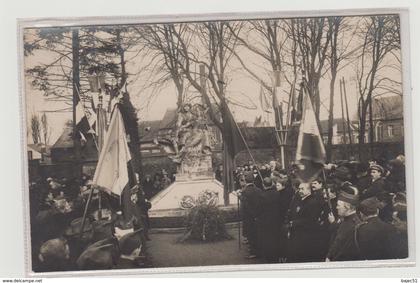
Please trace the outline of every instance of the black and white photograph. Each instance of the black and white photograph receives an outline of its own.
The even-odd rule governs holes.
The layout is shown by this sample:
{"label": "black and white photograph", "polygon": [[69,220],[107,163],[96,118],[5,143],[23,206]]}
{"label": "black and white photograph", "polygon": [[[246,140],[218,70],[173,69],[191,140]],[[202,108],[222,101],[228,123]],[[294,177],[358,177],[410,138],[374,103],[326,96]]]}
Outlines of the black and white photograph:
{"label": "black and white photograph", "polygon": [[35,275],[57,272],[120,270],[159,270],[163,268],[177,268],[227,266],[262,266],[269,263],[272,268],[288,265],[315,264],[321,268],[337,262],[351,267],[352,262],[404,264],[410,256],[408,240],[409,230],[407,196],[410,189],[406,184],[406,125],[404,76],[400,13],[369,14],[287,17],[282,16],[210,17],[133,20],[94,24],[74,21],[64,24],[25,24],[21,30],[22,106],[26,179],[25,193],[28,270]]}

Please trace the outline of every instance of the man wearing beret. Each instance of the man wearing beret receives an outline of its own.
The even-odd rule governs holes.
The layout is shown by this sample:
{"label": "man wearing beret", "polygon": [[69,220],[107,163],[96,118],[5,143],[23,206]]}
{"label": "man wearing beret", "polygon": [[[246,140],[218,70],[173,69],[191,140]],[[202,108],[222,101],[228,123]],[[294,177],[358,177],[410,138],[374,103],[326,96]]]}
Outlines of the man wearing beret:
{"label": "man wearing beret", "polygon": [[359,254],[355,246],[354,237],[355,226],[361,222],[356,213],[356,208],[359,202],[359,196],[357,188],[348,183],[344,183],[342,187],[337,199],[337,211],[339,218],[337,221],[331,213],[329,217],[329,220],[332,225],[336,227],[336,232],[333,234],[332,241],[325,261],[340,261],[359,260]]}

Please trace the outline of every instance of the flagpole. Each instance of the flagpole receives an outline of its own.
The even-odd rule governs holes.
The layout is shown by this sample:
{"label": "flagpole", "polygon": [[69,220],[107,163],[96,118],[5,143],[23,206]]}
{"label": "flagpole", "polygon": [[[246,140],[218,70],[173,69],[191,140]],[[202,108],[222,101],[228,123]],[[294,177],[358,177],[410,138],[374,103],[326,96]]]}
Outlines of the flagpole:
{"label": "flagpole", "polygon": [[82,219],[81,227],[79,236],[80,238],[82,237],[84,228],[87,215],[88,209],[89,206],[92,198],[94,189],[92,185],[88,185],[90,186],[90,191],[87,202],[85,206],[85,207]]}
{"label": "flagpole", "polygon": [[79,51],[79,28],[73,28],[72,31],[72,78],[73,86],[72,90],[73,106],[73,124],[73,146],[76,168],[80,166],[79,170],[80,176],[82,173],[82,167],[80,161],[80,144],[77,139],[76,122],[77,103],[78,93],[80,85],[80,74]]}
{"label": "flagpole", "polygon": [[[256,164],[256,162],[243,135],[231,112],[226,102],[221,102],[224,103],[226,108],[236,127],[237,128],[243,142],[245,146],[247,151],[249,154],[251,158],[253,163]],[[263,181],[263,178],[261,173],[258,167],[259,166],[256,166],[258,174],[262,181]],[[264,183],[264,182],[262,182],[262,183],[265,188]]]}
{"label": "flagpole", "polygon": [[[103,140],[102,137],[103,137],[101,121],[102,103],[102,97],[101,90],[99,90],[99,100],[97,110],[97,119],[96,123],[97,131],[98,136]],[[99,189],[98,196],[98,220],[102,220],[102,193]],[[98,152],[98,160],[102,150],[103,144],[103,142],[99,143],[101,144],[97,144]],[[92,135],[95,136],[95,134]]]}

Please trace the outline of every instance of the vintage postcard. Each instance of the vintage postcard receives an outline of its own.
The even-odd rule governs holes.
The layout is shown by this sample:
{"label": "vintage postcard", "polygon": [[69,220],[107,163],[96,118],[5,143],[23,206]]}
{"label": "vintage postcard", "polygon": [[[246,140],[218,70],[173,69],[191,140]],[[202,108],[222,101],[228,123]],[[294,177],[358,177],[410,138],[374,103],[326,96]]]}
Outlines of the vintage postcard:
{"label": "vintage postcard", "polygon": [[156,272],[289,268],[400,265],[413,263],[414,253],[409,244],[411,207],[406,204],[412,190],[406,169],[407,124],[411,121],[405,106],[407,102],[404,41],[402,24],[405,14],[400,11],[364,12],[353,13],[286,15],[278,14],[158,17],[121,19],[22,20],[19,24],[21,37],[21,77],[26,181],[27,250],[28,274],[97,274]]}

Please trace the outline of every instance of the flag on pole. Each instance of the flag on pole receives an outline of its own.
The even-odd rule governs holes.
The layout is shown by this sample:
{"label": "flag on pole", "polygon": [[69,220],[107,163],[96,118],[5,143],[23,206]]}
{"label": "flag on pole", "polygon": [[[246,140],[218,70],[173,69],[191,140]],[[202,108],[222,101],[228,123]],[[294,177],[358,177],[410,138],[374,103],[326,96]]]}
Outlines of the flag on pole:
{"label": "flag on pole", "polygon": [[106,110],[101,107],[100,106],[97,110],[97,114],[96,131],[98,138],[98,144],[99,152],[103,147],[105,139],[105,135],[107,130],[107,123]]}
{"label": "flag on pole", "polygon": [[298,175],[302,182],[311,182],[318,174],[321,171],[326,160],[326,153],[317,122],[311,100],[308,94],[304,91],[303,106],[303,114],[299,131],[296,155],[296,161],[299,166]]}
{"label": "flag on pole", "polygon": [[75,101],[76,105],[76,123],[75,123],[77,130],[80,133],[79,136],[82,141],[83,137],[82,138],[81,134],[85,135],[88,134],[95,134],[96,120],[96,116],[92,109],[87,108],[84,104],[83,102],[80,98],[80,94],[78,94]]}
{"label": "flag on pole", "polygon": [[131,155],[128,147],[125,128],[122,116],[118,106],[116,106],[113,113],[108,130],[105,136],[103,147],[100,154],[93,180],[93,184],[104,190],[110,194],[115,194],[121,196],[124,189],[129,183],[128,163],[131,159]]}
{"label": "flag on pole", "polygon": [[241,151],[245,150],[246,148],[245,142],[243,136],[239,127],[236,122],[232,113],[229,108],[229,107],[225,101],[222,101],[222,109],[224,118],[223,121],[224,127],[226,128],[225,132],[226,136],[225,139],[226,141],[230,141],[232,145],[232,152],[231,152],[234,156]]}
{"label": "flag on pole", "polygon": [[269,99],[266,94],[262,85],[261,84],[260,91],[260,101],[261,109],[264,115],[264,111],[266,113],[271,113],[272,111],[272,106],[270,103]]}

